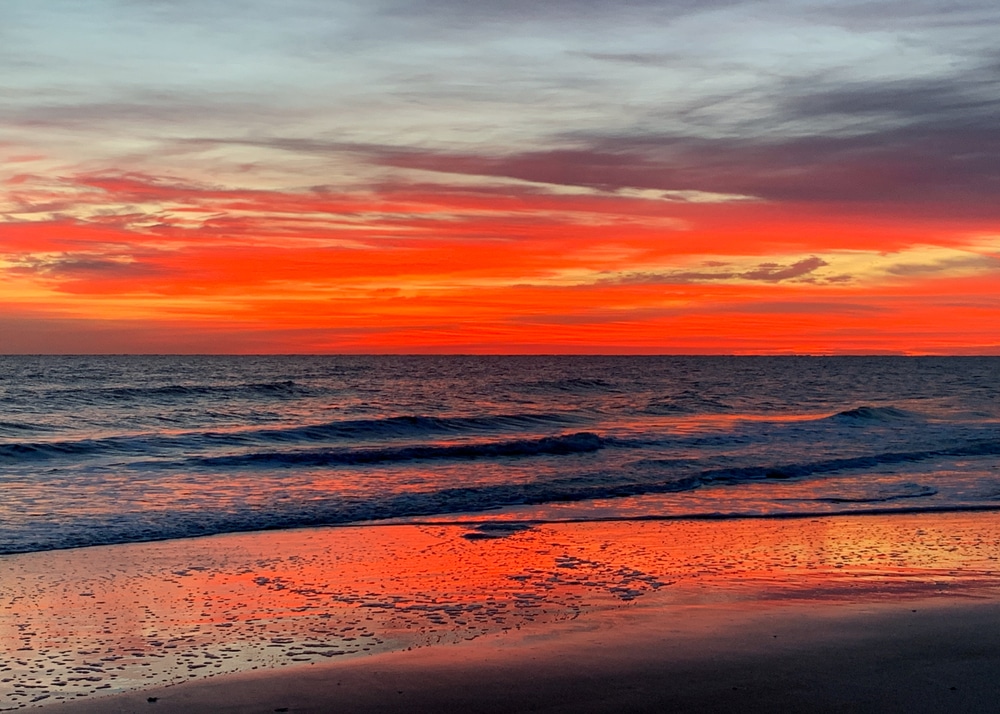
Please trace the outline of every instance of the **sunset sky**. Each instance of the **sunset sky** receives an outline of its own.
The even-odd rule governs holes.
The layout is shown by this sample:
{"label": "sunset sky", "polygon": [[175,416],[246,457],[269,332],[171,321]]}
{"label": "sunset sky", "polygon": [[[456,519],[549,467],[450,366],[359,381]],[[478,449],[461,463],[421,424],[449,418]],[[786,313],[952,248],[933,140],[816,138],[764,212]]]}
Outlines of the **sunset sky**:
{"label": "sunset sky", "polygon": [[1000,5],[993,0],[759,0],[545,0],[2,0],[0,9],[0,353],[209,352],[1000,353]]}

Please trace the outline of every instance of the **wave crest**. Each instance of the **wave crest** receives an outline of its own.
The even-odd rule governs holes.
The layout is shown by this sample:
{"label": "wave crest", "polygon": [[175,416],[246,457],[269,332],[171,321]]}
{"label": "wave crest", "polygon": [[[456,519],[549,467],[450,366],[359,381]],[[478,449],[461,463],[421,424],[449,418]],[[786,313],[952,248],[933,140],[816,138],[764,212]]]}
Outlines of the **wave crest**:
{"label": "wave crest", "polygon": [[888,406],[872,406],[865,405],[842,411],[827,418],[842,423],[884,423],[918,419],[919,415],[899,408]]}
{"label": "wave crest", "polygon": [[555,413],[525,413],[459,417],[438,417],[410,415],[368,419],[343,420],[299,426],[218,431],[191,432],[171,435],[147,434],[121,435],[90,439],[51,441],[23,441],[0,444],[0,460],[44,459],[70,456],[95,457],[110,455],[131,455],[147,456],[155,450],[180,448],[192,450],[230,446],[245,447],[343,440],[371,440],[409,438],[438,434],[461,435],[500,433],[528,429],[539,429],[572,423],[571,416]]}
{"label": "wave crest", "polygon": [[228,456],[198,458],[197,463],[218,466],[279,465],[317,466],[340,465],[355,465],[418,460],[449,459],[467,459],[545,455],[563,455],[592,452],[603,448],[605,442],[598,435],[590,432],[580,432],[572,434],[506,441],[478,442],[462,444],[409,446],[367,449],[332,449],[301,451],[261,452]]}

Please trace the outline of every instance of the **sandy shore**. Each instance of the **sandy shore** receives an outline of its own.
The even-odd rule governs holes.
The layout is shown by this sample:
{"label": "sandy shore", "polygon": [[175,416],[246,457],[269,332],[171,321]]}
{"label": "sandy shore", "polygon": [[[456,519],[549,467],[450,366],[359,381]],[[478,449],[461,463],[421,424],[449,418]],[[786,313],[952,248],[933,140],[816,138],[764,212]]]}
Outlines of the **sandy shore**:
{"label": "sandy shore", "polygon": [[627,522],[536,525],[532,528],[415,526],[316,529],[252,534],[4,557],[0,617],[0,708],[72,712],[603,711],[1000,711],[1000,519],[989,513],[702,522]]}
{"label": "sandy shore", "polygon": [[224,678],[52,707],[53,714],[156,712],[207,714],[213,712],[658,712],[1000,712],[1000,605],[917,600],[904,603],[859,606],[820,604],[773,604],[750,611],[721,607],[685,610],[681,623],[656,608],[641,608],[581,623],[544,627],[528,635],[487,638],[471,643],[381,655],[336,665],[323,665]]}

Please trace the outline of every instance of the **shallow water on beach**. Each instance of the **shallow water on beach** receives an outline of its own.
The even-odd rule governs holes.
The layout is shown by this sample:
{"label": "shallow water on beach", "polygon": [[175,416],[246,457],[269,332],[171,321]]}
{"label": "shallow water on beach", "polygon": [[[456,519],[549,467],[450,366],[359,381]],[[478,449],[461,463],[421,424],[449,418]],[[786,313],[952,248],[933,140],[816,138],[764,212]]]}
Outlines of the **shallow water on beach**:
{"label": "shallow water on beach", "polygon": [[244,531],[392,520],[428,522],[505,518],[532,521],[626,517],[730,517],[1000,508],[1000,358],[804,357],[346,357],[6,357],[0,364],[0,554]]}

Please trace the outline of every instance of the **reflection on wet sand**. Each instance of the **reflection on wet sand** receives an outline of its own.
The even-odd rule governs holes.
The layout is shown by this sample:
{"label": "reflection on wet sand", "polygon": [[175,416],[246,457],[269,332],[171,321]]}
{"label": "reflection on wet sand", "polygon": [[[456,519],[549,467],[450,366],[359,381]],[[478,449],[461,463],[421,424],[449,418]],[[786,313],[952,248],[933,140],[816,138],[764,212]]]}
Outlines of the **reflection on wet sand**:
{"label": "reflection on wet sand", "polygon": [[9,556],[0,558],[0,709],[12,709],[127,690],[174,684],[234,672],[319,662],[460,641],[646,603],[656,603],[667,616],[693,604],[784,599],[859,600],[955,593],[994,595],[1000,548],[1000,526],[986,514],[934,514],[792,520],[621,522],[527,526],[503,523],[438,526],[353,527],[258,533]]}

